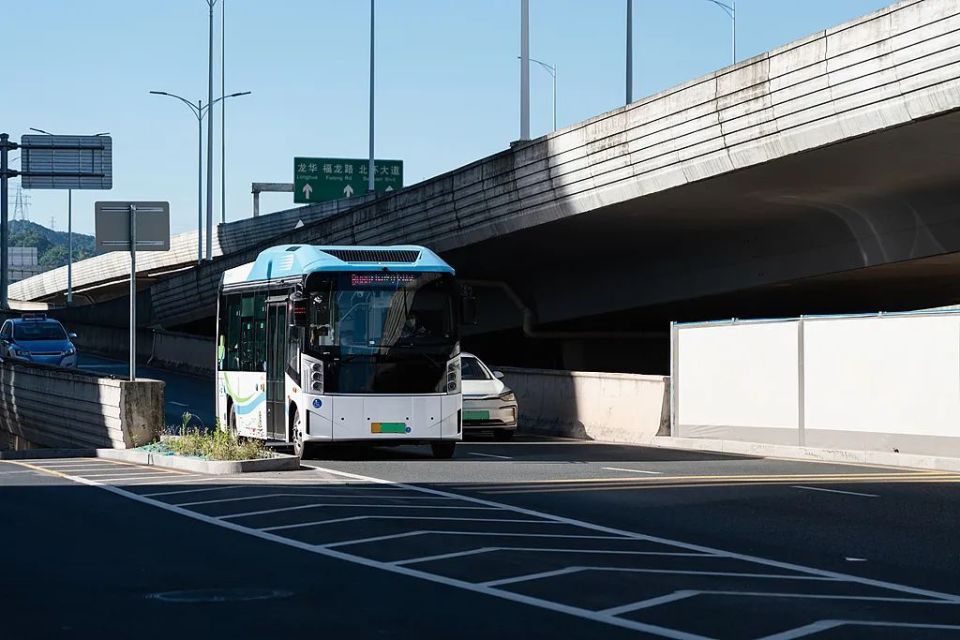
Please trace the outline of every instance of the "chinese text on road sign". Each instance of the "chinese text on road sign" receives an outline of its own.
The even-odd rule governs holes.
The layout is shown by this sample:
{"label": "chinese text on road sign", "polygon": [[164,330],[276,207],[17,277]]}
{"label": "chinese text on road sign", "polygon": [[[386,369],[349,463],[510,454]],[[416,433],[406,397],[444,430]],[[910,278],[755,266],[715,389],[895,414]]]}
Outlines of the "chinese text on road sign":
{"label": "chinese text on road sign", "polygon": [[[294,158],[294,202],[306,204],[340,199],[366,194],[368,186],[368,159],[318,158]],[[403,162],[398,160],[375,160],[375,188],[377,192],[386,192],[400,189],[403,185]]]}

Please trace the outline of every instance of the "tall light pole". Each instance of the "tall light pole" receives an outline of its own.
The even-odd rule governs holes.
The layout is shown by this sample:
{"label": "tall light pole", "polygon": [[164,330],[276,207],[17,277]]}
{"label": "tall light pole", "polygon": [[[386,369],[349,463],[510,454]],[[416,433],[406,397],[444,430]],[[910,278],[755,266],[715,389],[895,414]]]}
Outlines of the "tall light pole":
{"label": "tall light pole", "polygon": [[[208,108],[199,100],[196,105],[181,96],[162,91],[150,91],[149,94],[165,96],[177,99],[187,106],[197,120],[198,126],[198,210],[197,262],[203,262],[203,202],[202,189],[203,185],[202,172],[203,163],[202,159],[203,139],[202,118],[207,114]],[[230,98],[243,96],[252,93],[248,91],[235,93],[218,98],[214,104]],[[208,121],[208,132],[212,125]]]}
{"label": "tall light pole", "polygon": [[521,86],[520,97],[520,140],[530,140],[530,111],[529,104],[530,100],[529,55],[529,0],[521,0],[521,52],[520,56],[521,66],[520,82]]}
{"label": "tall light pole", "polygon": [[628,105],[633,102],[633,0],[626,0],[627,4],[626,9],[626,55],[625,88],[626,104]]}
{"label": "tall light pole", "polygon": [[557,69],[556,65],[550,65],[537,59],[529,58],[529,61],[539,65],[551,75],[553,83],[552,106],[553,104],[553,131],[556,131],[557,127]]}
{"label": "tall light pole", "polygon": [[375,0],[370,0],[370,58],[369,62],[370,66],[369,76],[369,149],[368,172],[368,192],[372,194],[375,190],[375,171],[374,148],[374,110],[375,48]]}
{"label": "tall light pole", "polygon": [[732,0],[728,3],[721,0],[705,0],[717,6],[726,13],[731,20],[732,26],[732,55],[731,53],[732,64],[736,64],[737,60],[737,31],[736,22],[737,18],[736,7],[736,0]]}
{"label": "tall light pole", "polygon": [[214,124],[213,71],[213,31],[214,8],[218,0],[206,0],[209,8],[208,71],[208,119],[207,160],[207,200],[206,207],[207,211],[206,238],[206,260],[212,260],[213,209],[213,130]]}
{"label": "tall light pole", "polygon": [[[225,134],[225,104],[221,104],[221,223],[225,223]],[[225,97],[225,4],[226,0],[221,0],[221,98]]]}
{"label": "tall light pole", "polygon": [[[72,225],[72,189],[68,189],[68,254],[67,277],[67,295],[66,299],[67,305],[71,305],[73,301],[72,274],[72,265],[74,252],[73,248]],[[30,127],[30,130],[47,135],[56,135],[47,131],[37,128]],[[108,132],[94,134],[96,137],[109,135]]]}

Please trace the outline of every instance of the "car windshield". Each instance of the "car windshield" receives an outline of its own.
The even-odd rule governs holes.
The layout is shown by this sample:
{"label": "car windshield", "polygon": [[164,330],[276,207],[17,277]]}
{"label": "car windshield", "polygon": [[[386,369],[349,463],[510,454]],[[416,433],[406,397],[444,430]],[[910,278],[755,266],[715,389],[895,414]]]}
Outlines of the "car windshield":
{"label": "car windshield", "polygon": [[63,328],[58,322],[48,321],[44,322],[28,322],[18,323],[14,325],[13,335],[15,340],[22,341],[62,341],[66,339],[66,334]]}
{"label": "car windshield", "polygon": [[462,380],[489,380],[490,377],[477,358],[472,357],[461,357],[461,374]]}

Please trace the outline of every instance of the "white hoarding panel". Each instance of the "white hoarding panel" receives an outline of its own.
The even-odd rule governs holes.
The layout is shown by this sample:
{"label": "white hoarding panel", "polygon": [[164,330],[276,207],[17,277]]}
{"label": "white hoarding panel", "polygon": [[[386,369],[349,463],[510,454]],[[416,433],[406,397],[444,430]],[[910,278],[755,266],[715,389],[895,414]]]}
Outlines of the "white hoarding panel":
{"label": "white hoarding panel", "polygon": [[940,436],[960,436],[960,315],[805,320],[805,425],[807,430],[826,430]]}
{"label": "white hoarding panel", "polygon": [[678,381],[677,416],[681,425],[786,428],[798,428],[798,323],[794,322],[678,327],[679,353],[677,371]]}

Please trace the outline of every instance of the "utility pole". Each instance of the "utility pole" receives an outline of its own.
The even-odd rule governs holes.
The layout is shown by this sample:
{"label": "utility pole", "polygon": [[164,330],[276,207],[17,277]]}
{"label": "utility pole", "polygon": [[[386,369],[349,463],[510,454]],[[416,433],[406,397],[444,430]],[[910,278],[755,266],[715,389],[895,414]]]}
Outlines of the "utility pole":
{"label": "utility pole", "polygon": [[214,117],[213,78],[213,28],[214,10],[217,0],[207,0],[209,11],[208,70],[208,103],[207,170],[206,235],[206,260],[212,260],[213,210],[213,130],[215,123]]}
{"label": "utility pole", "polygon": [[521,86],[520,99],[520,140],[525,141],[530,139],[530,89],[529,28],[529,0],[521,0],[521,75],[520,82]]}
{"label": "utility pole", "polygon": [[633,102],[633,0],[626,0],[627,4],[626,29],[626,103],[628,105]]}
{"label": "utility pole", "polygon": [[9,308],[7,296],[9,279],[9,263],[8,248],[9,242],[8,209],[9,203],[8,182],[9,178],[8,155],[9,150],[17,148],[16,143],[10,143],[8,133],[0,133],[0,308],[5,310]]}
{"label": "utility pole", "polygon": [[225,101],[224,102],[225,93],[225,4],[226,0],[221,0],[221,100],[224,104],[221,104],[221,212],[221,223],[225,223],[225,213],[226,211],[225,202]]}
{"label": "utility pole", "polygon": [[374,127],[374,111],[375,63],[375,0],[370,0],[370,51],[369,106],[369,150],[368,173],[368,192],[372,194],[375,190]]}

